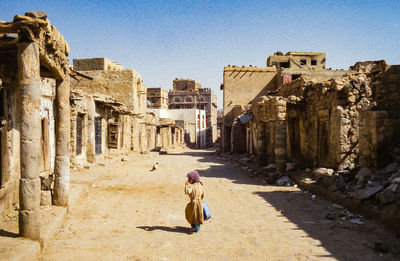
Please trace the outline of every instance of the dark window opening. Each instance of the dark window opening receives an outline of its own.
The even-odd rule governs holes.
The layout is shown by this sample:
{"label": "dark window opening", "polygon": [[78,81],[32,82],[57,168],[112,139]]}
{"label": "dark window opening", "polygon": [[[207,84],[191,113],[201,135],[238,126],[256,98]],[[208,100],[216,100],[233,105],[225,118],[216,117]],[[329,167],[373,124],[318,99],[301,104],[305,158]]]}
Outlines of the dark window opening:
{"label": "dark window opening", "polygon": [[317,61],[315,60],[311,60],[311,65],[315,65],[313,66],[317,65]]}
{"label": "dark window opening", "polygon": [[281,68],[290,68],[290,63],[288,62],[281,62],[280,65]]}
{"label": "dark window opening", "polygon": [[119,124],[117,123],[109,123],[108,128],[108,147],[111,148],[118,148],[119,128]]}
{"label": "dark window opening", "polygon": [[296,79],[300,78],[301,75],[299,74],[292,74],[292,80],[296,80]]}
{"label": "dark window opening", "polygon": [[300,65],[307,65],[307,61],[305,60],[300,60]]}

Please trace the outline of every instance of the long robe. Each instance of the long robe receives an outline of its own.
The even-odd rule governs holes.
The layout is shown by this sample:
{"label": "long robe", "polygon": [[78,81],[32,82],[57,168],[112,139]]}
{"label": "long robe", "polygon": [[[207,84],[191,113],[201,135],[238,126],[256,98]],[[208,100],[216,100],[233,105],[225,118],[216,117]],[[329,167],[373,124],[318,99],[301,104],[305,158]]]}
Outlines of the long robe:
{"label": "long robe", "polygon": [[202,199],[204,194],[204,190],[203,185],[199,182],[193,183],[195,184],[186,183],[185,188],[185,193],[189,195],[190,201],[186,206],[185,211],[185,216],[187,221],[192,225],[198,226],[204,222],[204,218],[203,205]]}

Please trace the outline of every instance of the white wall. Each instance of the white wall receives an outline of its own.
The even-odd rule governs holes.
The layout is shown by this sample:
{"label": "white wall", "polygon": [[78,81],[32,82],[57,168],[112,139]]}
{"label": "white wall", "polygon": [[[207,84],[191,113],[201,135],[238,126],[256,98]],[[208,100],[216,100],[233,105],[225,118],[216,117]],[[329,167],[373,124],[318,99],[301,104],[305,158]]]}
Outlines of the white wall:
{"label": "white wall", "polygon": [[41,78],[41,93],[42,97],[41,98],[40,115],[41,119],[47,118],[49,125],[49,131],[50,153],[50,172],[54,171],[55,151],[55,122],[53,106],[54,105],[55,91],[56,83],[55,79],[47,78]]}

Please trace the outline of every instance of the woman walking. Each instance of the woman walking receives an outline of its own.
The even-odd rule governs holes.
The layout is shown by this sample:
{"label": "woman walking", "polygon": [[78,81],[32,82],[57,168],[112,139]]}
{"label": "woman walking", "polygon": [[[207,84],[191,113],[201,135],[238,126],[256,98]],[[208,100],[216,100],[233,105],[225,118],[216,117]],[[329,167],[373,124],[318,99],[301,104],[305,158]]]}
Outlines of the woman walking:
{"label": "woman walking", "polygon": [[186,219],[192,227],[192,232],[196,232],[200,230],[200,226],[204,221],[203,204],[202,200],[204,196],[204,190],[203,185],[200,179],[198,172],[192,171],[187,174],[188,179],[185,184],[185,194],[189,195],[190,201],[186,206],[185,211],[185,215]]}

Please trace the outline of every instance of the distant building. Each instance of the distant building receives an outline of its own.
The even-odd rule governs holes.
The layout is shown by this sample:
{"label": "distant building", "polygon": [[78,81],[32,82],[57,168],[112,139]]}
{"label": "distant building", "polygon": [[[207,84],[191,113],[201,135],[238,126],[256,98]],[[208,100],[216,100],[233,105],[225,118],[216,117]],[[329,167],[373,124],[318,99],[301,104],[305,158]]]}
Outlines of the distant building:
{"label": "distant building", "polygon": [[188,79],[175,79],[173,82],[173,90],[169,92],[169,109],[190,109],[195,108],[205,110],[206,116],[206,122],[207,128],[206,132],[207,140],[207,145],[210,146],[215,143],[218,137],[217,132],[217,96],[208,88],[201,88],[201,84],[194,80]]}
{"label": "distant building", "polygon": [[207,128],[206,119],[206,111],[202,110],[191,108],[193,109],[152,109],[150,108],[146,111],[153,114],[161,119],[170,119],[175,120],[177,126],[183,128],[185,133],[185,142],[187,146],[194,148],[205,148],[207,144],[207,137],[206,132]]}
{"label": "distant building", "polygon": [[160,87],[158,88],[147,88],[147,108],[166,109],[168,109],[168,90],[167,90]]}

